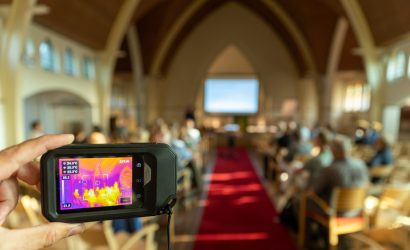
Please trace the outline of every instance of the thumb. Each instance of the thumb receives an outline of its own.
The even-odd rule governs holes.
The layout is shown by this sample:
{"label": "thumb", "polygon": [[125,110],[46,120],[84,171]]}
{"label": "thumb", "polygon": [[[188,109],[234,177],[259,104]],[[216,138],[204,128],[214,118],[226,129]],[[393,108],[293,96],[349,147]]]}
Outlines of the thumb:
{"label": "thumb", "polygon": [[0,233],[0,243],[1,249],[18,249],[35,250],[44,248],[52,245],[64,238],[78,234],[82,233],[85,228],[84,224],[76,224],[54,223],[50,223],[48,224],[42,225],[34,227],[12,230],[1,228]]}

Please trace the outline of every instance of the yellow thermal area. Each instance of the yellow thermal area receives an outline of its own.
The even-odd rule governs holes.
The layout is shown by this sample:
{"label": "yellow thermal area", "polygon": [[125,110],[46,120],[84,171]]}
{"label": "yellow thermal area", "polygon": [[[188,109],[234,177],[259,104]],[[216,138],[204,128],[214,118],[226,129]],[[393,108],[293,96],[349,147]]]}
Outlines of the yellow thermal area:
{"label": "yellow thermal area", "polygon": [[92,189],[85,189],[84,192],[83,197],[80,197],[79,194],[78,189],[75,189],[74,193],[74,197],[79,200],[87,201],[89,203],[90,207],[94,207],[97,204],[101,206],[109,206],[118,205],[118,199],[121,195],[121,192],[118,186],[118,182],[115,182],[113,186],[107,186],[101,189],[97,188],[95,190],[91,188]]}

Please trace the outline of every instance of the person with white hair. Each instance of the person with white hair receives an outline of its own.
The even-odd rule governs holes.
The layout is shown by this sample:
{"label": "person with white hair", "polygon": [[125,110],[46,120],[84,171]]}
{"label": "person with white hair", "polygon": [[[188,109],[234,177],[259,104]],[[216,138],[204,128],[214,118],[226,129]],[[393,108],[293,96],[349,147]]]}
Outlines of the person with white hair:
{"label": "person with white hair", "polygon": [[[333,155],[333,161],[330,166],[323,169],[314,183],[313,188],[314,193],[328,204],[330,204],[334,189],[340,187],[346,188],[357,187],[362,187],[367,185],[369,181],[368,172],[366,165],[362,160],[352,158],[350,155],[351,145],[349,138],[343,136],[337,135],[331,144],[331,148]],[[309,224],[309,238],[315,246],[315,249],[324,248],[327,244],[325,243],[328,239],[321,237],[324,235],[329,235],[327,229],[322,227],[314,227],[313,224]],[[320,214],[327,215],[328,211],[324,211],[315,203],[308,199],[307,202],[307,210],[313,212]],[[351,249],[349,240],[342,236],[338,245],[339,249]],[[348,217],[357,215],[356,212],[351,211],[339,215]]]}
{"label": "person with white hair", "polygon": [[325,201],[329,203],[330,201],[333,189],[337,187],[359,187],[367,184],[369,180],[367,167],[365,163],[359,159],[355,159],[350,156],[351,147],[351,143],[348,138],[341,136],[336,136],[331,144],[331,148],[334,159],[332,164],[328,167],[323,169],[319,175],[313,187],[316,194]]}

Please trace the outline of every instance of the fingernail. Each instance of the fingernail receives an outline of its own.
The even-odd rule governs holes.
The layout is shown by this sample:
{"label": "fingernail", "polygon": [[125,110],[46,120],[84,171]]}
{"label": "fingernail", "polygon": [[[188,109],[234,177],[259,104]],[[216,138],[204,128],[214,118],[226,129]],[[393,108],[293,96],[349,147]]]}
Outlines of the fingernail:
{"label": "fingernail", "polygon": [[64,134],[67,138],[67,143],[72,143],[75,138],[73,134]]}
{"label": "fingernail", "polygon": [[67,236],[68,237],[75,235],[80,234],[83,232],[84,232],[85,228],[84,224],[80,224],[76,226],[75,226],[72,228],[70,230]]}

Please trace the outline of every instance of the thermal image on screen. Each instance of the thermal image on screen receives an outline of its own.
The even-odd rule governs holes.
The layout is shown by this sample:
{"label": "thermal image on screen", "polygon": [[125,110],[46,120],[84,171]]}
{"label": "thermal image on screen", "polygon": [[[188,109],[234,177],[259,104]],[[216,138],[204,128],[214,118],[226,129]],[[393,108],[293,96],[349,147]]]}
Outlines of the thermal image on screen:
{"label": "thermal image on screen", "polygon": [[91,158],[59,159],[59,172],[60,194],[60,209],[64,210],[89,208],[124,205],[131,205],[133,192],[132,187],[132,157],[112,157],[110,158]]}

